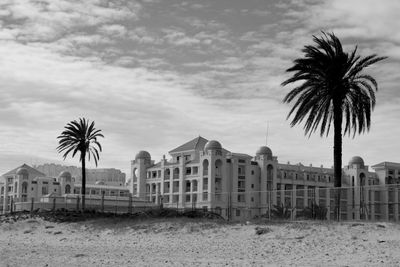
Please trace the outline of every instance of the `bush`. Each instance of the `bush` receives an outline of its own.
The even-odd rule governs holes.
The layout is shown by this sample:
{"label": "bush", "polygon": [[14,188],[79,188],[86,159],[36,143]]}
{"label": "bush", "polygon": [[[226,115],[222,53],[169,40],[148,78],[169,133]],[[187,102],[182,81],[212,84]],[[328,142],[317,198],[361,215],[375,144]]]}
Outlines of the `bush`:
{"label": "bush", "polygon": [[310,207],[308,207],[304,208],[300,213],[299,211],[298,217],[302,217],[308,219],[314,219],[321,220],[325,220],[327,215],[327,208],[321,205],[319,205],[313,202]]}
{"label": "bush", "polygon": [[292,210],[290,206],[291,205],[288,205],[284,206],[282,202],[280,205],[274,205],[271,211],[271,217],[275,219],[290,219]]}

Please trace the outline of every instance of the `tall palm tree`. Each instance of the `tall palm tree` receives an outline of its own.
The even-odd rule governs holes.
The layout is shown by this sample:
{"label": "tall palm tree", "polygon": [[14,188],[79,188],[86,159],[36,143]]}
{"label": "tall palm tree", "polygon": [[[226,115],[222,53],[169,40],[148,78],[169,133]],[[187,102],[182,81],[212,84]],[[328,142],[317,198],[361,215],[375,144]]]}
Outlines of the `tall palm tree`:
{"label": "tall palm tree", "polygon": [[[370,129],[370,117],[375,104],[375,92],[378,88],[376,80],[371,76],[363,72],[365,68],[387,57],[379,57],[375,54],[364,57],[359,56],[356,47],[349,53],[344,52],[340,40],[332,33],[327,34],[323,32],[321,37],[313,36],[314,46],[306,45],[302,50],[304,57],[293,60],[294,65],[286,71],[293,72],[293,76],[283,82],[282,86],[295,83],[295,87],[284,98],[283,103],[295,102],[286,118],[294,115],[291,122],[291,127],[305,120],[304,126],[305,134],[311,134],[320,128],[320,135],[328,136],[332,121],[334,130],[334,187],[341,187],[342,181],[342,135],[353,133],[353,139],[356,133],[360,134]],[[338,202],[340,204],[340,195]]]}
{"label": "tall palm tree", "polygon": [[82,165],[82,188],[81,192],[82,196],[82,210],[86,209],[85,208],[86,180],[85,164],[87,154],[89,161],[91,156],[91,154],[95,162],[96,166],[99,159],[99,150],[101,153],[102,149],[101,145],[96,138],[104,137],[100,132],[102,131],[97,129],[93,126],[95,126],[94,121],[90,123],[90,121],[84,118],[79,118],[79,121],[75,120],[70,122],[64,127],[65,129],[57,139],[59,139],[59,145],[57,149],[59,153],[64,153],[63,156],[64,160],[71,151],[73,158],[77,152],[80,152],[80,157],[79,159]]}

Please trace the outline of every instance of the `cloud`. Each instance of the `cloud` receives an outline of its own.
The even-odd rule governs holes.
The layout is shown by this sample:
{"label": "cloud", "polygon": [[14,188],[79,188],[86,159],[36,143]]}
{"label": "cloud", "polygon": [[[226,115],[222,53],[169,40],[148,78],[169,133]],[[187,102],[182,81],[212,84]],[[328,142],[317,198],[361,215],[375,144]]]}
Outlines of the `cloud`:
{"label": "cloud", "polygon": [[118,37],[120,38],[124,37],[127,33],[127,30],[125,26],[117,24],[107,24],[109,25],[104,25],[100,26],[98,30],[100,33],[114,37]]}

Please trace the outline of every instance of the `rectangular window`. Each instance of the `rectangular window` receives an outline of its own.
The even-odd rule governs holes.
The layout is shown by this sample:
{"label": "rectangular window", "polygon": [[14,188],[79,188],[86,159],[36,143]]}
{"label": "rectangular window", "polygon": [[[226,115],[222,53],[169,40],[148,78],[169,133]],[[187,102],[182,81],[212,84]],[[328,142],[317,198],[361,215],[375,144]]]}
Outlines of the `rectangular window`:
{"label": "rectangular window", "polygon": [[239,209],[236,209],[236,216],[239,217],[240,217],[241,214]]}
{"label": "rectangular window", "polygon": [[191,167],[186,167],[186,175],[191,175]]}
{"label": "rectangular window", "polygon": [[191,201],[190,194],[186,194],[186,202],[190,202]]}
{"label": "rectangular window", "polygon": [[193,173],[194,175],[198,174],[198,167],[193,167]]}
{"label": "rectangular window", "polygon": [[208,178],[204,178],[203,181],[203,190],[208,190]]}
{"label": "rectangular window", "polygon": [[191,182],[190,181],[186,181],[186,192],[190,192],[191,186]]}
{"label": "rectangular window", "polygon": [[42,195],[47,195],[48,193],[48,188],[45,186],[43,186],[42,189]]}
{"label": "rectangular window", "polygon": [[241,194],[237,196],[237,201],[242,203],[245,202],[245,195]]}

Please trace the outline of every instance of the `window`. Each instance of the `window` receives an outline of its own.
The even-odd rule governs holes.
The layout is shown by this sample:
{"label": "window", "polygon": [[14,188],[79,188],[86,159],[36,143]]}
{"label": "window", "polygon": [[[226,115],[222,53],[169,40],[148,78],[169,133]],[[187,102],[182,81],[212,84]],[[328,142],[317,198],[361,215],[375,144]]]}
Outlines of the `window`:
{"label": "window", "polygon": [[238,181],[238,189],[245,189],[245,181]]}
{"label": "window", "polygon": [[254,197],[251,197],[251,202],[254,202]]}
{"label": "window", "polygon": [[240,202],[245,202],[245,195],[241,194],[237,196],[237,201]]}
{"label": "window", "polygon": [[68,183],[65,187],[65,194],[70,194],[71,192],[71,187]]}
{"label": "window", "polygon": [[251,188],[254,189],[254,184],[251,184]]}
{"label": "window", "polygon": [[190,202],[191,201],[190,194],[187,194],[186,197],[186,202]]}
{"label": "window", "polygon": [[254,170],[252,170],[251,173],[251,175],[254,175]]}
{"label": "window", "polygon": [[191,175],[191,167],[186,167],[186,175]]}
{"label": "window", "polygon": [[42,195],[47,195],[48,193],[48,188],[45,186],[43,186],[42,189]]}
{"label": "window", "polygon": [[239,217],[240,215],[241,214],[239,209],[236,209],[236,216]]}
{"label": "window", "polygon": [[191,186],[191,182],[190,181],[186,181],[186,192],[190,192]]}
{"label": "window", "polygon": [[25,182],[23,182],[22,185],[22,191],[21,189],[22,193],[22,194],[26,194],[27,192],[27,188],[28,184]]}
{"label": "window", "polygon": [[203,181],[203,190],[208,190],[208,178],[204,178]]}

